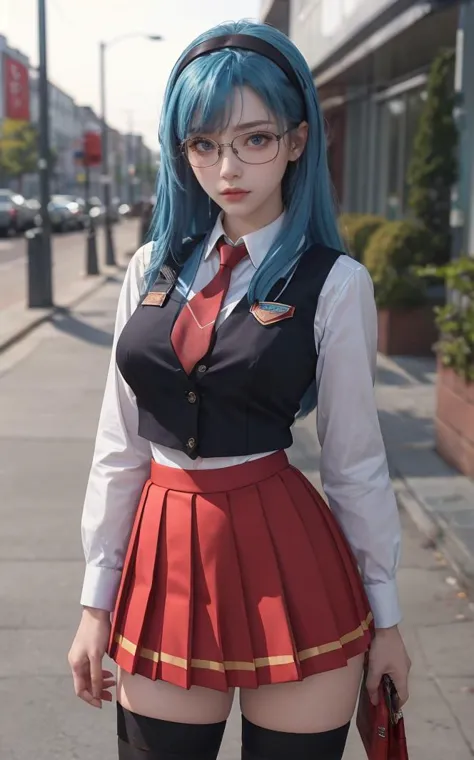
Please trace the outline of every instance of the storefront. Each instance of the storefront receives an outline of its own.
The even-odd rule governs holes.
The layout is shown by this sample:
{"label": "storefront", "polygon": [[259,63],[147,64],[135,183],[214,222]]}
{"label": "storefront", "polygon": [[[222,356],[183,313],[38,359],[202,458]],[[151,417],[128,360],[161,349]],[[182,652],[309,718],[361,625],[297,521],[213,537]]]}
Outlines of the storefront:
{"label": "storefront", "polygon": [[[389,218],[400,218],[407,213],[407,191],[406,178],[419,117],[426,94],[427,73],[434,58],[441,48],[455,48],[460,4],[452,0],[435,0],[428,2],[401,0],[292,0],[288,3],[289,15],[289,34],[305,56],[313,72],[326,118],[331,170],[341,209],[347,211],[380,213]],[[276,12],[275,5],[267,1],[264,18],[269,21]]]}

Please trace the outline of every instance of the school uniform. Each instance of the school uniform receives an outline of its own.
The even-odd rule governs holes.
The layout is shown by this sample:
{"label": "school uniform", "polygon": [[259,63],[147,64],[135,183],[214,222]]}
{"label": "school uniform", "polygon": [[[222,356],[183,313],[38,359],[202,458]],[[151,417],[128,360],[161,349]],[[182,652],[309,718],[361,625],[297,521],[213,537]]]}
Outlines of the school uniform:
{"label": "school uniform", "polygon": [[[86,569],[81,604],[114,611],[108,654],[126,671],[188,687],[195,684],[225,691],[230,686],[253,688],[263,684],[291,681],[346,665],[348,659],[368,649],[375,627],[390,627],[401,621],[395,578],[400,552],[400,525],[378,421],[373,391],[376,356],[376,316],[371,279],[363,266],[346,255],[318,245],[305,251],[282,293],[276,286],[267,301],[283,305],[268,315],[249,309],[247,287],[283,224],[284,214],[271,224],[242,238],[249,254],[234,267],[208,352],[186,373],[172,344],[173,329],[183,309],[215,276],[220,266],[216,246],[224,235],[220,216],[204,243],[203,255],[192,282],[186,282],[186,269],[164,299],[144,299],[140,290],[152,246],[141,247],[130,262],[119,300],[112,353],[82,521]],[[291,427],[303,393],[315,378],[318,393],[317,430],[322,449],[320,471],[330,509],[303,474],[289,464],[284,450],[292,444]]]}

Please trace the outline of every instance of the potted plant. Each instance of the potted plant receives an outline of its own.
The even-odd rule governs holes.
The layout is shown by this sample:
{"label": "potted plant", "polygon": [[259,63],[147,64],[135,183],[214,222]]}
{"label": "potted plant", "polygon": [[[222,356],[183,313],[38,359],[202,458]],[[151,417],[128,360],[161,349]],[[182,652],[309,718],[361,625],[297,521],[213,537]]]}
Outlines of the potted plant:
{"label": "potted plant", "polygon": [[364,261],[373,279],[378,313],[378,350],[387,355],[428,355],[432,353],[437,334],[433,304],[428,295],[428,278],[418,275],[419,268],[429,262],[431,251],[431,235],[425,227],[417,222],[405,220],[386,222],[372,235],[364,256]]}
{"label": "potted plant", "polygon": [[428,276],[434,273],[442,276],[451,295],[448,304],[436,310],[436,322],[440,332],[440,338],[436,345],[436,350],[438,361],[435,426],[436,430],[436,447],[443,458],[469,477],[474,475],[474,259],[470,257],[462,257],[441,268],[432,271],[424,270]]}

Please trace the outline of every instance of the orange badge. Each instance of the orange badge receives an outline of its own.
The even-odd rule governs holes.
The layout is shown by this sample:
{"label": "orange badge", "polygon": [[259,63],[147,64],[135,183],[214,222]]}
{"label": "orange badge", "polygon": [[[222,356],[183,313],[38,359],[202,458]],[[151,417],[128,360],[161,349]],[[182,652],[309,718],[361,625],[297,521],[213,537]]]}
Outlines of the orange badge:
{"label": "orange badge", "polygon": [[252,305],[250,311],[260,324],[267,326],[275,323],[279,321],[293,317],[296,307],[276,302],[269,302],[261,301]]}

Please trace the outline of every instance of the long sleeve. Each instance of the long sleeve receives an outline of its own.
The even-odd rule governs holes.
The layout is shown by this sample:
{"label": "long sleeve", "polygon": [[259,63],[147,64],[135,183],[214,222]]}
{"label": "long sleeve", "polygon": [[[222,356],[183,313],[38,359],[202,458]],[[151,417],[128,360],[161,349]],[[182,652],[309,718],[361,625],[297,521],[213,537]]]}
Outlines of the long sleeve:
{"label": "long sleeve", "polygon": [[133,393],[122,377],[117,367],[115,357],[116,344],[123,328],[138,304],[139,298],[139,283],[143,268],[144,249],[140,249],[131,260],[122,287],[118,303],[112,352],[101,410],[92,464],[87,487],[82,519],[82,536],[86,568],[81,600],[81,605],[113,610],[128,541],[141,490],[148,476],[150,465],[151,451],[149,442],[138,436],[138,411]]}
{"label": "long sleeve", "polygon": [[400,555],[400,524],[397,506],[389,475],[384,444],[381,433],[374,394],[377,342],[377,319],[371,279],[366,269],[344,255],[336,264],[326,283],[327,289],[321,295],[315,322],[315,338],[319,353],[316,382],[318,391],[317,429],[321,447],[321,480],[331,508],[345,534],[358,562],[374,616],[376,627],[385,628],[398,624],[401,618],[395,577]]}

